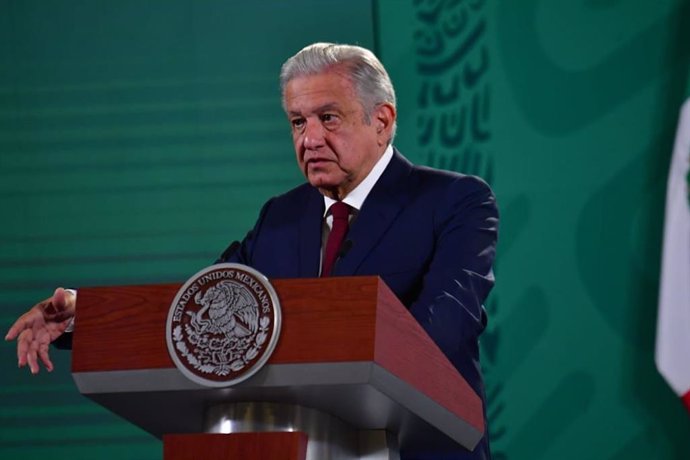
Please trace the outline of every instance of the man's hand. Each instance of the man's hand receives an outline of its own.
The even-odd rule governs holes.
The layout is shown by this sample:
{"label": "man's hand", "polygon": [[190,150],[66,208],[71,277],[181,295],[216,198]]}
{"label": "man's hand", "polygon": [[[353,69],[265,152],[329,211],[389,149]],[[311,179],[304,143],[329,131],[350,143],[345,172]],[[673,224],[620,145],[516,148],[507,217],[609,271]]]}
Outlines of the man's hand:
{"label": "man's hand", "polygon": [[17,319],[6,335],[5,340],[9,341],[17,339],[17,347],[18,367],[23,367],[28,364],[33,375],[39,372],[39,357],[48,371],[53,371],[53,365],[49,357],[49,344],[63,334],[70,321],[75,315],[76,299],[74,294],[61,288],[57,288],[51,297],[39,303]]}

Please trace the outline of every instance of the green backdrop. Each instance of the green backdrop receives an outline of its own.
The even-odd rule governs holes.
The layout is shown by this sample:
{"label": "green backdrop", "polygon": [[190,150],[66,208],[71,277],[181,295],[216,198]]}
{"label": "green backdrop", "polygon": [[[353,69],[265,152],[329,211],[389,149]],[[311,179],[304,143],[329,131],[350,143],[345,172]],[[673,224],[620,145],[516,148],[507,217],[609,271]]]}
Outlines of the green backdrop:
{"label": "green backdrop", "polygon": [[[72,286],[180,281],[213,260],[229,241],[244,236],[265,199],[301,181],[279,101],[277,74],[282,61],[305,44],[318,40],[356,42],[375,49],[389,69],[398,93],[400,121],[396,145],[413,161],[485,176],[497,193],[502,217],[495,289],[486,305],[492,319],[482,342],[493,447],[496,459],[690,459],[690,419],[653,368],[653,344],[665,181],[678,109],[686,93],[690,63],[690,1],[543,0],[539,1],[424,0],[166,1],[0,1],[0,326],[6,329],[20,312],[51,293],[56,284]],[[0,346],[0,458],[39,458],[160,459],[161,443],[79,396],[70,380],[68,353],[54,352],[57,371],[36,376],[14,369],[15,353],[11,343]]]}

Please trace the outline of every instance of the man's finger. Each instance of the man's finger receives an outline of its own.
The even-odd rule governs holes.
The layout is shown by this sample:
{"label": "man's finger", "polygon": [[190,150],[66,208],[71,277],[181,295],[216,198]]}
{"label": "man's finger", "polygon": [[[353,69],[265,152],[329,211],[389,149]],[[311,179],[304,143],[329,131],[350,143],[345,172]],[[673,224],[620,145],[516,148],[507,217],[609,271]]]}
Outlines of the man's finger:
{"label": "man's finger", "polygon": [[38,355],[40,359],[43,363],[48,372],[52,372],[53,368],[53,365],[50,359],[49,354],[49,344],[41,344],[38,351]]}
{"label": "man's finger", "polygon": [[37,341],[33,340],[30,345],[27,354],[27,360],[32,374],[37,374],[39,371],[39,367],[37,357]]}
{"label": "man's finger", "polygon": [[58,287],[54,292],[52,299],[52,303],[55,308],[59,311],[61,311],[65,308],[66,304],[66,291],[62,288]]}
{"label": "man's finger", "polygon": [[14,340],[20,333],[23,330],[27,327],[27,321],[25,318],[26,314],[18,318],[8,331],[5,337],[5,340],[8,341]]}
{"label": "man's finger", "polygon": [[27,363],[27,354],[29,351],[29,346],[33,339],[33,331],[30,329],[26,329],[19,334],[17,342],[17,349],[18,367],[24,367]]}

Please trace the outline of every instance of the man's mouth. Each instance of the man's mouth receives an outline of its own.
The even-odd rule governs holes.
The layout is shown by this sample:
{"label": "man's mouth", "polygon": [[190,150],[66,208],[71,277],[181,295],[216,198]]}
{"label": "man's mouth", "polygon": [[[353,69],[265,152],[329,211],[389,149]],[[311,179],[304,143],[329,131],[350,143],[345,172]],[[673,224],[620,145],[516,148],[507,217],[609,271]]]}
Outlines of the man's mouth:
{"label": "man's mouth", "polygon": [[311,167],[315,167],[317,168],[325,165],[332,162],[333,161],[325,158],[315,158],[313,159],[307,160],[306,165],[308,168]]}

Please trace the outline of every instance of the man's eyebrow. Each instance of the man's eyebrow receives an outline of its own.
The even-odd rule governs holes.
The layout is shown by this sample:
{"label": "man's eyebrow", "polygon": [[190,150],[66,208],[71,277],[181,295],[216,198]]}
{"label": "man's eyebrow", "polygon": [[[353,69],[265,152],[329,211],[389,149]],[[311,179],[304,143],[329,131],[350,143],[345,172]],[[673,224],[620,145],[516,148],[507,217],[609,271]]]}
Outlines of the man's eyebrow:
{"label": "man's eyebrow", "polygon": [[[323,104],[319,106],[312,110],[313,113],[321,113],[332,110],[340,111],[340,107],[338,103],[332,102],[328,102],[330,103]],[[303,116],[303,112],[291,110],[287,112],[289,116]]]}
{"label": "man's eyebrow", "polygon": [[318,107],[315,110],[315,112],[320,113],[325,111],[334,110],[340,110],[340,105],[334,102],[332,103],[328,103]]}

